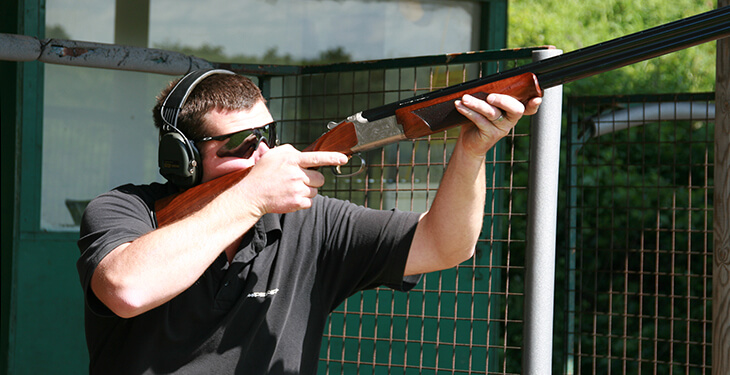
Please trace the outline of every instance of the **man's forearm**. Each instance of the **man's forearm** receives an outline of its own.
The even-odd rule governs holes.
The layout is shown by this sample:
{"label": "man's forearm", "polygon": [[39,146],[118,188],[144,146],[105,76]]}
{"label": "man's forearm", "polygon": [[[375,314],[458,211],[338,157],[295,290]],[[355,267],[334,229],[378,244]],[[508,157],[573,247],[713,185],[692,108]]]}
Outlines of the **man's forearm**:
{"label": "man's forearm", "polygon": [[198,212],[182,220],[151,232],[130,243],[124,244],[115,249],[102,260],[92,276],[92,289],[97,297],[118,316],[127,317],[139,315],[168,301],[192,285],[224,250],[227,246],[236,246],[247,229],[253,226],[258,218],[252,215],[247,221],[242,214],[234,215],[228,211],[224,199],[218,199]]}
{"label": "man's forearm", "polygon": [[418,226],[406,270],[407,274],[425,273],[452,267],[471,257],[482,226],[485,195],[485,157],[471,154],[462,147],[460,138],[454,150],[434,201],[428,213],[423,216]]}

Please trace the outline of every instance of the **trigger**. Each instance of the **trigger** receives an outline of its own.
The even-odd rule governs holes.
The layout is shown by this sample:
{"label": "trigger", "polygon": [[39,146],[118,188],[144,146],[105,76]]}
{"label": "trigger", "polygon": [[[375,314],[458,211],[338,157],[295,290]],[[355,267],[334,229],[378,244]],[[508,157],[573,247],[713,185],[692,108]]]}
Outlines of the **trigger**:
{"label": "trigger", "polygon": [[357,171],[353,172],[354,173],[343,174],[341,170],[341,166],[340,165],[331,167],[334,175],[337,177],[348,177],[356,175],[364,171],[367,164],[366,163],[363,157],[358,153],[359,154],[355,154],[360,160],[360,166]]}

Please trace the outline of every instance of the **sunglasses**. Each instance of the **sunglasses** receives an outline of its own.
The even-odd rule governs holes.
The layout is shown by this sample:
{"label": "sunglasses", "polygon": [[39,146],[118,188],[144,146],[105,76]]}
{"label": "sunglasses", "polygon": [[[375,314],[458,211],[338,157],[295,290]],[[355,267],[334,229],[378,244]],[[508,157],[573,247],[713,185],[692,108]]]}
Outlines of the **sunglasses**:
{"label": "sunglasses", "polygon": [[[240,154],[246,154],[257,149],[260,143],[263,142],[270,147],[274,147],[278,145],[278,139],[276,129],[276,123],[275,121],[256,128],[248,129],[228,134],[217,136],[210,136],[201,138],[197,140],[193,140],[193,142],[221,141],[228,140],[221,148],[220,151],[244,151]],[[242,147],[245,149],[237,150]]]}

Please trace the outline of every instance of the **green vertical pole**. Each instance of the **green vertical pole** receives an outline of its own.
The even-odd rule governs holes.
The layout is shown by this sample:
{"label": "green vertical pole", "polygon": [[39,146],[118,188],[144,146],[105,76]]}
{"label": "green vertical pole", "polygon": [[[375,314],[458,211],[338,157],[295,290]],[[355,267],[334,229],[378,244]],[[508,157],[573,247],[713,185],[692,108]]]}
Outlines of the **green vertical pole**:
{"label": "green vertical pole", "polygon": [[[506,0],[482,1],[480,14],[479,43],[479,50],[493,50],[507,48],[508,4]],[[483,259],[489,259],[488,264],[492,266],[489,277],[484,279],[491,284],[491,294],[497,296],[501,295],[502,277],[501,269],[493,266],[500,265],[502,258],[502,242],[493,242],[491,246],[481,245],[488,242],[490,238],[481,238],[487,242],[480,241],[478,252],[489,254]],[[504,210],[504,198],[501,190],[487,190],[485,210],[486,214],[482,230],[483,237],[493,232],[497,237],[503,233],[504,222],[500,219],[493,220],[490,215],[492,211],[499,212]],[[503,336],[500,321],[489,322],[488,352],[487,367],[489,372],[498,372],[501,364],[501,353],[497,348],[501,347],[500,340]],[[496,187],[504,180],[504,166],[500,164],[493,164],[489,169],[489,162],[494,160],[488,160],[487,177]],[[492,320],[500,316],[502,305],[499,301],[499,297],[493,298],[490,294],[489,315]],[[483,75],[493,74],[499,70],[498,62],[489,62],[484,68]],[[499,142],[496,146],[493,154],[495,159],[499,159],[504,153],[503,142]]]}
{"label": "green vertical pole", "polygon": [[[44,68],[43,64],[37,61],[19,63],[18,68],[19,76],[17,98],[20,102],[16,108],[19,112],[16,117],[18,123],[17,146],[16,154],[20,156],[17,173],[17,198],[19,198],[18,227],[19,233],[38,232],[40,225],[41,190],[42,139],[43,129],[42,125],[43,115],[43,88]],[[45,34],[45,3],[39,0],[20,1],[19,18],[21,23],[19,34],[43,38]]]}
{"label": "green vertical pole", "polygon": [[[6,84],[0,85],[2,136],[2,266],[2,362],[0,370],[1,374],[13,374],[21,369],[16,368],[15,357],[18,336],[16,323],[18,282],[17,276],[24,271],[16,268],[22,233],[38,231],[40,208],[40,170],[38,166],[42,156],[39,152],[26,152],[30,157],[20,157],[24,150],[38,150],[41,136],[43,65],[38,62],[25,62],[21,63],[1,61],[0,80]],[[4,32],[39,37],[43,37],[45,28],[45,13],[41,0],[18,0],[4,6],[0,21]]]}
{"label": "green vertical pole", "polygon": [[[506,0],[494,0],[492,1],[483,1],[481,5],[478,36],[479,37],[478,46],[479,50],[497,50],[507,48],[508,12],[508,4]],[[498,68],[498,62],[488,62],[487,74],[491,74],[496,72]]]}

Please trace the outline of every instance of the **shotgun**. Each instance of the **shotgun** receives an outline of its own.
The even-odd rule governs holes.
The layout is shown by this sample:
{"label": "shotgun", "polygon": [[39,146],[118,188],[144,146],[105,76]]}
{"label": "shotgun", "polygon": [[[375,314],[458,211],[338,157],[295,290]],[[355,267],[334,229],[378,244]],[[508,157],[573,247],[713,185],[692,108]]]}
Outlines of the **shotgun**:
{"label": "shotgun", "polygon": [[[531,98],[542,96],[542,90],[704,43],[730,36],[730,5],[710,11],[550,58],[385,105],[354,114],[334,126],[303,151],[338,151],[349,156],[407,139],[415,139],[441,132],[468,123],[467,119],[456,111],[454,102],[467,93],[483,100],[490,92],[510,95],[524,103]],[[247,172],[242,171],[228,174],[175,195],[158,200],[155,204],[156,217],[159,227],[180,219],[195,211],[209,202],[219,193],[241,180]]]}

